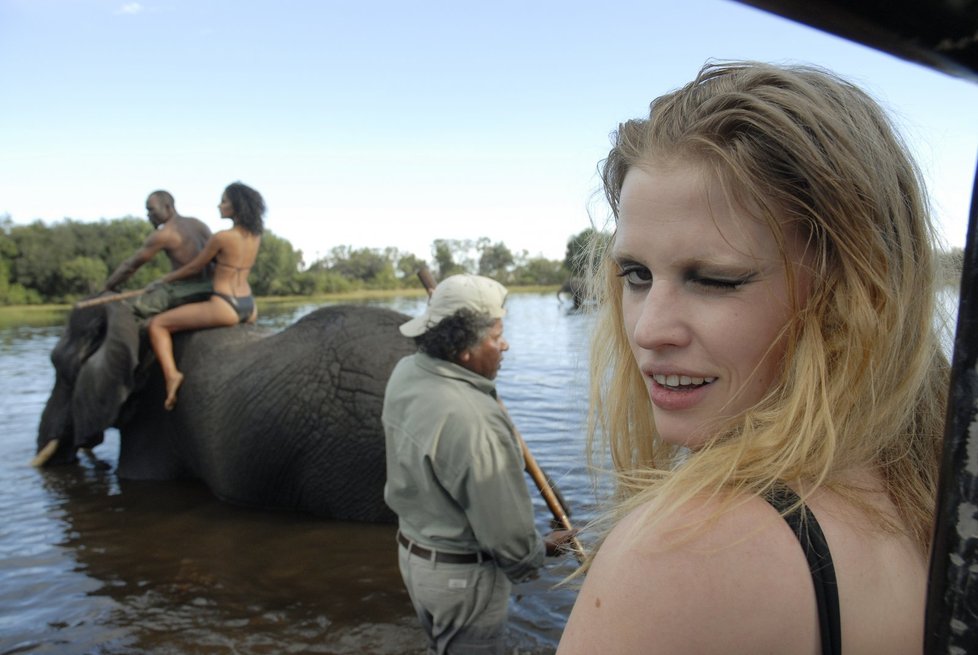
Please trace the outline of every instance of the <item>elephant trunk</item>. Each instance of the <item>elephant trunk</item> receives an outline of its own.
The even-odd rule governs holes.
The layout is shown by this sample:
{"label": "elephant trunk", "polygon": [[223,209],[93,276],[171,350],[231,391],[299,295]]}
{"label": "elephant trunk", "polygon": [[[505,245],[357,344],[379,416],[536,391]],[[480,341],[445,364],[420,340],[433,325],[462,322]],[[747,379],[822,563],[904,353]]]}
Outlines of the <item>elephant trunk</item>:
{"label": "elephant trunk", "polygon": [[69,464],[76,461],[74,442],[74,428],[70,410],[71,391],[62,374],[56,372],[56,382],[51,395],[46,404],[41,416],[36,443],[36,456],[31,463],[36,467],[52,464]]}

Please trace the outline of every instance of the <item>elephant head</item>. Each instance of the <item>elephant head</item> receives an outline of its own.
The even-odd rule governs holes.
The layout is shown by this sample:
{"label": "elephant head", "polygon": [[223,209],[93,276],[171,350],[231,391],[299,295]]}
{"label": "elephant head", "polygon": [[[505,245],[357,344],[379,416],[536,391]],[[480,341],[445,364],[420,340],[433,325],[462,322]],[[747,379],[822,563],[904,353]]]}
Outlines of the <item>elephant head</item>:
{"label": "elephant head", "polygon": [[123,404],[133,389],[139,354],[139,328],[129,307],[119,302],[72,310],[65,329],[50,355],[55,369],[55,385],[42,413],[37,440],[37,455],[32,463],[37,466],[75,462],[78,448],[90,448],[102,442],[104,430],[113,425]]}

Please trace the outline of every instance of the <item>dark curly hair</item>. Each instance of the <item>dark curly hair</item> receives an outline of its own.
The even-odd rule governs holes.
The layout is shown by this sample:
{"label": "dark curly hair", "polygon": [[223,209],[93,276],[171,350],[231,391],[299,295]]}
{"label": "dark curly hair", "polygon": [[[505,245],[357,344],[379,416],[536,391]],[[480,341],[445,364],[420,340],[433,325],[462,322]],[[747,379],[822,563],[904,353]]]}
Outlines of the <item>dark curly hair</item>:
{"label": "dark curly hair", "polygon": [[263,198],[256,190],[240,182],[234,182],[226,187],[224,192],[231,203],[234,210],[234,219],[236,224],[240,225],[250,232],[256,235],[262,234],[264,228],[263,223],[263,218],[266,208]]}
{"label": "dark curly hair", "polygon": [[414,338],[416,345],[420,351],[430,356],[452,362],[457,362],[462,352],[480,342],[498,319],[464,308],[443,319],[423,334]]}

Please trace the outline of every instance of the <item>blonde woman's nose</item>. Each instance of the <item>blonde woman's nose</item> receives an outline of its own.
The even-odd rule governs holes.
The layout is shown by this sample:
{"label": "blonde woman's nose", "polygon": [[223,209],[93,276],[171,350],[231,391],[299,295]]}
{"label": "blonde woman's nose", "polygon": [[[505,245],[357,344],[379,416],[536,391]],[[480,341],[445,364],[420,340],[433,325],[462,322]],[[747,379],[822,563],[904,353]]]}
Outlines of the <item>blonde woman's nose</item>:
{"label": "blonde woman's nose", "polygon": [[633,340],[640,348],[651,350],[671,346],[680,347],[689,344],[691,332],[682,295],[672,290],[667,284],[659,283],[651,286],[638,309],[637,318],[633,327]]}

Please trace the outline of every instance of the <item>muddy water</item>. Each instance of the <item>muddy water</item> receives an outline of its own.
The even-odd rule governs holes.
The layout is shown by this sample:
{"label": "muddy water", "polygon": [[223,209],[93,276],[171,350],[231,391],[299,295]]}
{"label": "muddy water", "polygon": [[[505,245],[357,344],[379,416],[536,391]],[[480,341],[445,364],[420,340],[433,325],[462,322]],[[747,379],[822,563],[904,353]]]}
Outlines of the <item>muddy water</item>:
{"label": "muddy water", "polygon": [[[232,506],[215,500],[204,487],[192,482],[125,482],[114,476],[119,436],[113,429],[95,453],[77,466],[41,472],[30,468],[39,417],[54,380],[48,356],[61,331],[61,324],[0,328],[0,653],[127,653],[138,654],[201,653],[421,653],[423,642],[397,570],[394,527],[325,521],[304,515],[275,513]],[[511,346],[499,378],[500,394],[542,468],[556,481],[579,522],[593,515],[595,496],[583,463],[583,428],[587,317],[567,314],[552,295],[514,294],[505,327]],[[555,587],[574,568],[571,561],[550,560],[540,579],[516,586],[510,609],[509,652],[553,653],[576,594],[573,586]],[[306,304],[275,313],[264,311],[261,322],[270,327],[283,327],[316,307]],[[411,314],[420,309],[421,299],[398,299],[376,303]],[[542,501],[533,494],[540,531],[547,530],[549,515]]]}

